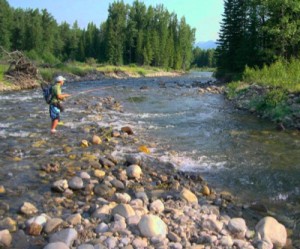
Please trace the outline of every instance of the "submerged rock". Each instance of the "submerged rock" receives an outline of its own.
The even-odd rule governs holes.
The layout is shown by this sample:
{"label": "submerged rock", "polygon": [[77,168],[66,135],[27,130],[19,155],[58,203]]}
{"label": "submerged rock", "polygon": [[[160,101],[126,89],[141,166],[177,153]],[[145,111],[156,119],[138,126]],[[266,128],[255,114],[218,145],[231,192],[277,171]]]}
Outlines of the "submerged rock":
{"label": "submerged rock", "polygon": [[20,211],[22,214],[29,215],[36,214],[38,211],[38,209],[32,204],[28,202],[24,202],[20,209]]}
{"label": "submerged rock", "polygon": [[94,135],[92,139],[92,143],[95,145],[98,145],[102,143],[102,141],[100,137],[96,135]]}
{"label": "submerged rock", "polygon": [[128,126],[124,126],[126,127],[122,127],[121,130],[123,132],[127,133],[129,135],[133,135],[134,134],[132,128]]}

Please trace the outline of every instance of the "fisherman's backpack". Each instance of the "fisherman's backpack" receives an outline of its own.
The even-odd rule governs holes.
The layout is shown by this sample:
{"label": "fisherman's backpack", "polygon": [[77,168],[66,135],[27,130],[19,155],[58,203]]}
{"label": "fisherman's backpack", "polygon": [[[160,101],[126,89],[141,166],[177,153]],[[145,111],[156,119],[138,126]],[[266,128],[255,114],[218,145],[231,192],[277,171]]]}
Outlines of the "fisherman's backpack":
{"label": "fisherman's backpack", "polygon": [[51,104],[50,103],[52,99],[52,89],[53,85],[51,84],[41,84],[42,89],[44,98],[47,104]]}

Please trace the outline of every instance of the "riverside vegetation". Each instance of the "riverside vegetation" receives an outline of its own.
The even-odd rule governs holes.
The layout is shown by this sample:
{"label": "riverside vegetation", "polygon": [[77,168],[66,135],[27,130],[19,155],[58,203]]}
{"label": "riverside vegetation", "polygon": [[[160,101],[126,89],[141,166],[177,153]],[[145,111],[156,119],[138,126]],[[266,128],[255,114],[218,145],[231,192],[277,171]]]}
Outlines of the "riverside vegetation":
{"label": "riverside vegetation", "polygon": [[226,91],[228,98],[234,101],[238,108],[246,109],[258,114],[261,117],[270,119],[278,124],[278,129],[291,128],[300,129],[300,76],[300,61],[295,59],[288,61],[281,59],[269,66],[265,66],[261,69],[253,69],[246,67],[241,81],[232,82],[227,85],[227,89]]}

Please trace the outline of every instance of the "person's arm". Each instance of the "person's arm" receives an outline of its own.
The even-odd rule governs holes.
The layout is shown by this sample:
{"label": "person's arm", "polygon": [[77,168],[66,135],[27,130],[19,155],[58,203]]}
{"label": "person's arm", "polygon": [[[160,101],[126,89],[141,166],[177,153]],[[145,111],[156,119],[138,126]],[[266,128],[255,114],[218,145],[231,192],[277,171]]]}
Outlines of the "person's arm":
{"label": "person's arm", "polygon": [[71,96],[68,94],[62,94],[61,88],[60,84],[57,89],[57,97],[58,99],[63,101],[65,98]]}
{"label": "person's arm", "polygon": [[58,99],[63,100],[71,95],[69,94],[59,94],[57,95]]}

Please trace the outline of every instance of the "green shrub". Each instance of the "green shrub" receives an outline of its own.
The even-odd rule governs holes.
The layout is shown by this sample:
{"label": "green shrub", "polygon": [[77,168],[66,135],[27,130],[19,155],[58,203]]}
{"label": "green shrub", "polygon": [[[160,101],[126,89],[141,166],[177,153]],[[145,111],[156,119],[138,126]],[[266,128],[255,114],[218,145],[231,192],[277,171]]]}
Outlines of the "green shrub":
{"label": "green shrub", "polygon": [[39,70],[40,73],[42,77],[45,81],[50,82],[52,81],[56,72],[54,69],[50,68],[43,68]]}
{"label": "green shrub", "polygon": [[230,100],[231,99],[244,92],[247,91],[248,87],[248,84],[243,83],[245,82],[238,81],[234,81],[226,85],[227,91],[227,96]]}
{"label": "green shrub", "polygon": [[61,62],[51,53],[47,52],[45,52],[42,56],[42,58],[45,64],[46,63],[47,63],[51,65],[55,65]]}
{"label": "green shrub", "polygon": [[4,64],[0,64],[0,81],[2,82],[6,81],[4,79],[4,75],[7,70],[8,70],[9,66],[10,65]]}
{"label": "green shrub", "polygon": [[97,61],[95,60],[97,59],[91,57],[86,59],[86,63],[90,66],[96,66]]}
{"label": "green shrub", "polygon": [[25,55],[31,60],[38,62],[42,61],[41,60],[40,54],[36,51],[35,50],[31,50],[25,53]]}
{"label": "green shrub", "polygon": [[300,91],[300,59],[292,59],[289,61],[282,59],[280,59],[268,67],[265,65],[262,69],[245,67],[246,68],[243,74],[243,80],[249,83],[253,83],[275,87],[279,87],[287,90],[292,92],[296,92]]}
{"label": "green shrub", "polygon": [[267,107],[275,107],[283,103],[287,99],[287,95],[285,91],[281,89],[274,89],[272,90],[266,94],[265,99],[265,103]]}
{"label": "green shrub", "polygon": [[280,104],[282,105],[278,105],[274,108],[270,110],[270,115],[272,120],[277,121],[282,121],[284,117],[285,117],[291,113],[290,107],[284,104]]}

